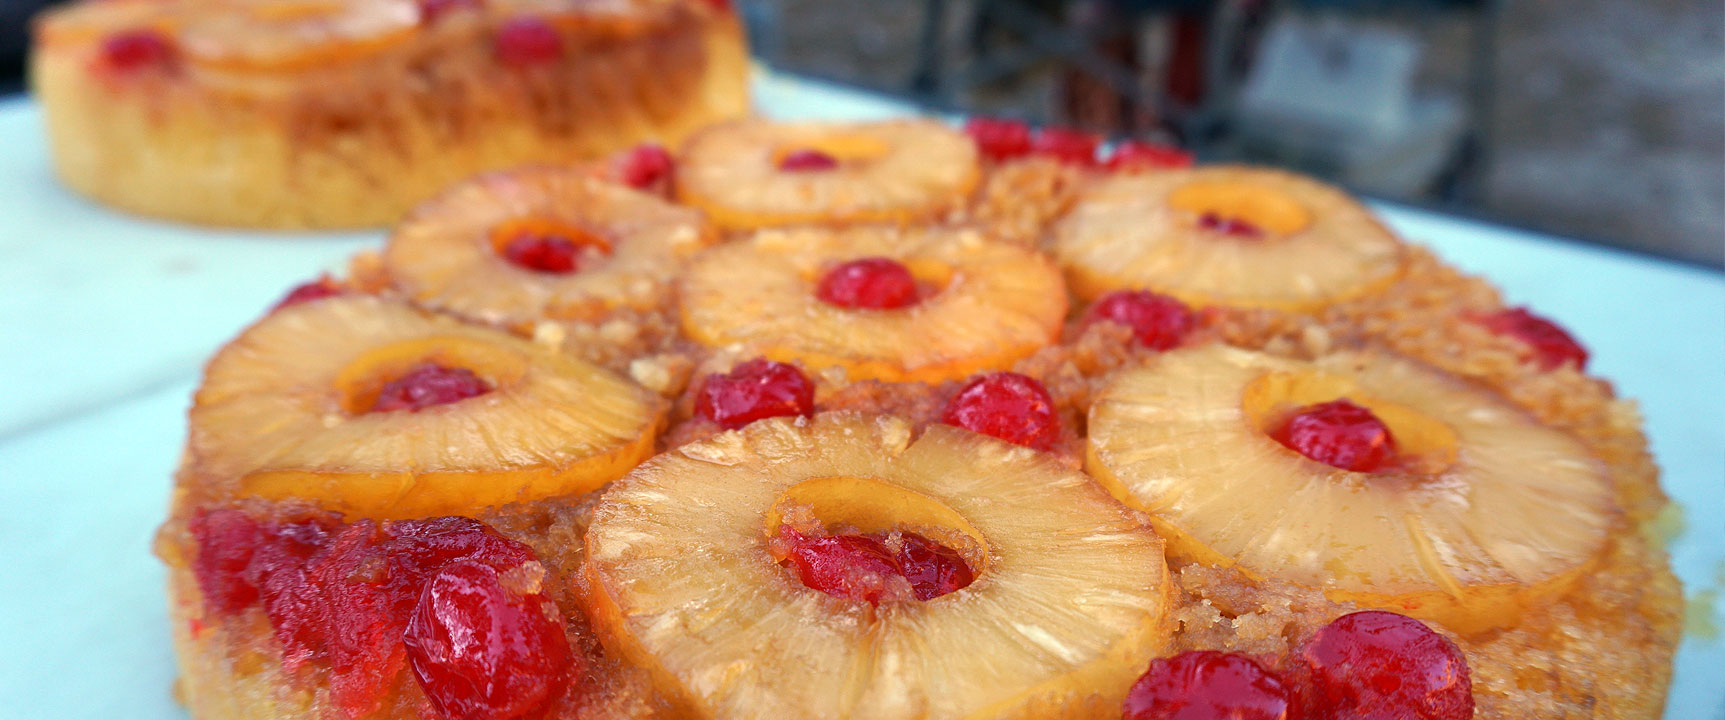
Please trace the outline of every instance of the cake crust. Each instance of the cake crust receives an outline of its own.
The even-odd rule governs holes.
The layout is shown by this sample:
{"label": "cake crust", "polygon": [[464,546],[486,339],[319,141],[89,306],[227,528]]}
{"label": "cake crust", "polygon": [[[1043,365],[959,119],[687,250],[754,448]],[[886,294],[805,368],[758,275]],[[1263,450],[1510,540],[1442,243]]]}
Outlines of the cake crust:
{"label": "cake crust", "polygon": [[[450,12],[426,21],[418,4],[396,0],[353,0],[336,4],[332,19],[299,18],[305,29],[237,15],[253,5],[185,2],[91,2],[46,13],[36,21],[30,83],[43,105],[56,173],[74,190],[122,211],[197,224],[267,229],[334,229],[384,226],[450,183],[479,172],[527,163],[575,163],[649,141],[675,143],[699,127],[748,112],[747,55],[740,22],[732,12],[699,0],[669,2],[502,4],[487,10]],[[505,62],[497,48],[501,31],[520,18],[533,18],[554,35],[558,56],[522,68]],[[115,68],[109,46],[126,32],[159,38],[161,59],[138,67]]]}
{"label": "cake crust", "polygon": [[[1682,594],[1653,528],[1666,503],[1636,405],[1584,370],[1585,352],[1548,363],[1536,346],[1489,321],[1511,310],[1491,284],[1456,270],[1424,249],[1391,237],[1396,279],[1298,307],[1266,307],[1254,302],[1188,307],[1147,287],[1123,291],[1163,299],[1181,313],[1133,315],[1131,308],[1146,297],[1084,298],[1062,279],[1048,250],[1058,218],[1111,171],[1033,156],[982,161],[972,194],[938,216],[904,226],[860,225],[837,216],[820,216],[806,225],[745,233],[733,230],[687,265],[667,263],[640,271],[677,292],[662,298],[684,314],[682,327],[659,306],[533,323],[493,318],[488,332],[514,333],[540,346],[589,356],[667,401],[668,428],[642,441],[661,454],[607,487],[514,504],[475,506],[460,512],[533,551],[582,669],[542,711],[542,718],[735,717],[718,708],[754,705],[703,705],[712,699],[750,696],[736,688],[769,686],[784,679],[749,675],[786,667],[758,652],[708,655],[703,633],[722,620],[721,604],[686,598],[688,586],[715,587],[746,594],[759,586],[727,585],[729,576],[769,577],[800,619],[837,607],[835,626],[916,615],[818,589],[774,553],[773,524],[793,515],[802,529],[836,527],[834,538],[893,531],[892,523],[938,536],[927,518],[940,515],[909,496],[887,492],[846,502],[760,509],[725,507],[723,502],[760,495],[756,483],[776,469],[862,452],[838,439],[869,434],[852,428],[816,443],[791,440],[815,426],[831,429],[834,417],[870,417],[889,439],[876,453],[884,457],[916,443],[973,445],[977,458],[946,461],[993,467],[995,476],[1034,466],[1061,478],[1084,478],[1101,426],[1092,412],[1120,379],[1173,354],[1215,350],[1223,358],[1250,355],[1281,368],[1322,368],[1329,378],[1369,375],[1362,367],[1391,358],[1419,371],[1391,375],[1407,383],[1432,383],[1475,399],[1455,407],[1515,417],[1503,427],[1535,427],[1543,440],[1517,446],[1586,477],[1587,493],[1524,482],[1555,508],[1552,522],[1569,522],[1587,534],[1551,573],[1482,572],[1477,585],[1519,594],[1481,619],[1473,616],[1459,580],[1449,587],[1457,606],[1444,613],[1424,613],[1416,606],[1386,607],[1387,599],[1414,597],[1361,569],[1350,569],[1351,594],[1334,592],[1339,571],[1291,573],[1191,552],[1191,539],[1174,535],[1179,511],[1121,496],[1132,491],[1103,481],[1085,488],[1127,502],[1111,507],[1125,526],[1166,529],[1167,583],[1172,596],[1154,647],[1126,647],[1133,659],[1199,650],[1239,654],[1298,683],[1304,648],[1337,619],[1360,610],[1400,610],[1454,645],[1468,666],[1473,717],[1490,720],[1532,717],[1584,720],[1653,720],[1661,715],[1681,627]],[[255,607],[226,613],[198,569],[202,557],[223,550],[188,529],[205,513],[241,511],[266,523],[315,516],[335,526],[402,517],[385,512],[330,515],[343,507],[310,491],[261,499],[246,493],[240,478],[220,477],[194,453],[181,471],[174,510],[161,532],[157,552],[170,567],[170,598],[182,671],[181,696],[198,719],[324,717],[334,711],[322,660],[289,673],[272,620]],[[818,295],[824,272],[862,256],[874,263],[917,265],[911,306],[938,297],[945,284],[926,281],[914,255],[890,250],[931,234],[962,238],[954,247],[1035,258],[1034,283],[999,272],[1009,296],[978,300],[996,309],[1035,300],[1052,309],[1053,322],[1036,325],[1039,342],[959,372],[926,376],[866,372],[868,354],[841,347],[830,352],[776,355],[766,349],[790,340],[845,338],[846,323],[918,317],[896,309],[846,307]],[[976,379],[1004,372],[1047,395],[1036,449],[979,437],[947,410]],[[748,364],[771,359],[813,391],[776,415],[733,431],[701,413],[702,384]],[[1045,707],[989,707],[972,714],[923,713],[932,717],[1119,717],[1122,689],[1112,673],[1109,685],[1053,694]],[[762,565],[739,568],[735,546],[720,552],[694,541],[680,545],[661,538],[721,514],[736,521],[738,543],[769,548],[753,555]],[[923,350],[956,339],[1001,351],[1009,342],[988,340],[988,312],[960,311],[930,339],[906,335],[897,349]],[[394,676],[374,717],[435,717],[419,680],[405,671]],[[372,294],[403,303],[408,289],[376,258],[358,261],[342,292]],[[1252,253],[1254,240],[1222,235],[1230,221],[1175,217],[1183,242],[1228,242],[1229,252]],[[704,493],[680,493],[636,476],[708,466],[735,487],[702,486]],[[962,555],[986,586],[998,538],[949,535],[947,549]],[[824,253],[791,271],[738,257],[796,247],[796,238],[819,239]],[[630,524],[608,528],[597,546],[590,530],[596,506],[616,517],[669,516],[676,520],[656,533]],[[886,471],[805,471],[801,481],[849,488],[879,485]],[[1282,464],[1325,462],[1280,439],[1265,425],[1249,453],[1279,453]],[[845,688],[885,688],[878,708],[912,708],[917,685],[852,681]],[[1411,432],[1400,435],[1412,463],[1442,456],[1444,431],[1426,428],[1438,441]],[[1379,405],[1362,393],[1352,399],[1381,410],[1400,434],[1407,425],[1393,413],[1419,410],[1420,399],[1384,392],[1402,405]],[[1052,656],[1078,651],[1044,628],[1010,629]],[[721,340],[698,336],[687,325],[690,312],[740,326]],[[943,504],[988,503],[987,493],[947,488]],[[732,564],[697,584],[686,570],[704,559]],[[1481,566],[1432,552],[1420,561],[1462,571]],[[1149,458],[1158,447],[1185,448],[1171,436],[1125,449]],[[1419,489],[1412,464],[1377,479]],[[877,513],[843,510],[843,522],[818,516],[832,507],[873,507],[888,508]],[[694,276],[703,263],[729,263],[721,280]],[[587,553],[624,553],[614,548],[646,548],[639,557],[596,560]],[[452,454],[470,437],[450,432],[435,439]],[[1251,203],[1234,188],[1205,189],[1228,202]],[[968,593],[954,589],[950,603],[980,602],[985,592]],[[1494,546],[1540,547],[1524,533]],[[1059,574],[1059,563],[1029,562],[1035,573]],[[1341,475],[1339,465],[1319,471],[1342,482],[1373,482]],[[1249,490],[1226,500],[1236,507],[1259,501]],[[486,321],[469,311],[446,321],[470,325]],[[782,290],[771,302],[758,299],[758,285]],[[1204,417],[1238,411],[1241,407],[1194,409]],[[1253,264],[1236,283],[1273,270]],[[1127,309],[1110,315],[1096,310],[1107,301]],[[939,474],[951,481],[968,473],[950,467]],[[670,609],[654,604],[673,595],[684,599]],[[452,403],[438,411],[458,418],[463,407]],[[750,322],[771,324],[772,335],[750,329]],[[885,333],[877,329],[855,339],[872,342]],[[795,638],[795,632],[775,627],[774,638]],[[1191,375],[1194,385],[1214,381],[1213,375]],[[1168,408],[1136,408],[1147,418]],[[1525,555],[1504,561],[1539,566]],[[619,634],[626,604],[631,625]],[[825,708],[854,706],[823,698]],[[1096,603],[1122,602],[1117,591]],[[1364,207],[1354,207],[1348,217],[1359,222]],[[670,662],[658,652],[687,653]],[[1476,518],[1453,520],[1463,531]],[[1244,447],[1233,466],[1248,464]],[[1325,203],[1353,202],[1325,194]]]}

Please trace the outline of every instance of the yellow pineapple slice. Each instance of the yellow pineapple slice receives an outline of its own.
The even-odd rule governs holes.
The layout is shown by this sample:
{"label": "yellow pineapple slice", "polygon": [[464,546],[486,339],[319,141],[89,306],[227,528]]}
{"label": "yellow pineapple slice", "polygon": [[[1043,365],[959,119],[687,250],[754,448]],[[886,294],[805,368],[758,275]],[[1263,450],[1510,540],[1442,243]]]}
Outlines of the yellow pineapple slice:
{"label": "yellow pineapple slice", "polygon": [[[340,296],[281,308],[246,331],[211,360],[189,416],[188,479],[193,485],[270,498],[308,498],[324,506],[358,516],[391,518],[463,513],[520,500],[589,491],[622,475],[651,453],[665,413],[661,403],[645,390],[602,368],[500,332],[417,311],[405,305],[367,296]],[[373,411],[389,382],[426,363],[467,370],[491,388],[482,394],[415,410]]]}
{"label": "yellow pineapple slice", "polygon": [[416,0],[246,0],[238,2],[209,3],[187,17],[180,39],[189,60],[207,69],[229,71],[289,71],[308,70],[365,56],[408,39],[421,25],[421,7]]}
{"label": "yellow pineapple slice", "polygon": [[[1169,352],[1115,376],[1090,409],[1087,468],[1121,499],[1148,512],[1175,556],[1320,589],[1334,600],[1393,610],[1468,633],[1512,624],[1522,610],[1561,594],[1596,561],[1619,519],[1607,470],[1579,440],[1538,422],[1489,390],[1397,356],[1364,351],[1334,354],[1306,363],[1220,345]],[[1343,398],[1367,408],[1387,425],[1401,461],[1374,472],[1353,472],[1309,459],[1270,436],[1291,410]]]}
{"label": "yellow pineapple slice", "polygon": [[35,21],[35,42],[45,47],[64,45],[87,45],[93,48],[105,39],[119,33],[146,31],[171,39],[197,4],[178,0],[112,0],[105,2],[84,2],[63,4],[43,12]]}
{"label": "yellow pineapple slice", "polygon": [[[418,207],[394,230],[384,253],[385,269],[407,294],[421,304],[487,322],[521,328],[542,319],[584,319],[616,307],[651,309],[668,304],[672,280],[691,255],[718,239],[698,213],[574,168],[534,167],[485,174],[456,185]],[[510,259],[510,242],[562,240],[574,251],[568,267],[532,264],[536,257]]]}
{"label": "yellow pineapple slice", "polygon": [[[752,120],[716,125],[692,137],[685,145],[676,181],[678,200],[706,211],[715,222],[731,230],[802,224],[865,222],[911,222],[961,206],[980,180],[980,167],[975,145],[967,136],[932,120],[902,120],[854,124],[786,123]],[[794,169],[797,156],[823,156],[831,166]]]}
{"label": "yellow pineapple slice", "polygon": [[[758,355],[815,369],[844,367],[850,380],[937,381],[965,377],[979,370],[1003,369],[1054,340],[1066,313],[1067,299],[1061,275],[1045,258],[1025,247],[988,241],[979,231],[965,229],[807,228],[763,230],[745,240],[713,248],[696,260],[684,279],[681,296],[682,326],[689,337],[709,346],[739,346]],[[880,257],[901,263],[914,276],[920,297],[914,304],[894,309],[857,309],[830,304],[816,295],[825,274],[847,261]]]}
{"label": "yellow pineapple slice", "polygon": [[[1044,454],[950,426],[934,425],[913,442],[908,421],[838,412],[807,419],[773,418],[659,455],[613,486],[597,507],[586,537],[594,619],[608,645],[649,670],[704,718],[906,718],[1115,717],[1131,679],[1168,646],[1170,583],[1158,540],[1093,482]],[[905,599],[876,606],[815,591],[775,561],[768,540],[794,511],[811,513],[821,522],[875,532],[893,529],[924,534],[959,550],[977,574],[970,586],[924,601]]]}
{"label": "yellow pineapple slice", "polygon": [[1145,289],[1171,295],[1193,305],[1273,308],[1304,312],[1379,290],[1395,280],[1402,266],[1403,246],[1365,207],[1340,190],[1308,178],[1276,170],[1238,167],[1214,167],[1153,173],[1113,175],[1086,189],[1068,215],[1054,226],[1050,250],[1065,269],[1076,293],[1088,300],[1119,289]]}

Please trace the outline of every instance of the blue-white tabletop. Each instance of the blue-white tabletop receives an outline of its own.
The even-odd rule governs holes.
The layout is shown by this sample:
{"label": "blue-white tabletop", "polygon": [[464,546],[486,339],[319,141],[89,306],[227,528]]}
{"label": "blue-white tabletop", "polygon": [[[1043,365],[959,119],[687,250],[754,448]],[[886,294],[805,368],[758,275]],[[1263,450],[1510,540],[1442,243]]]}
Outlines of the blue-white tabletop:
{"label": "blue-white tabletop", "polygon": [[[340,266],[353,251],[378,245],[380,232],[296,236],[203,230],[123,216],[82,201],[52,180],[37,107],[22,100],[0,103],[0,380],[0,522],[0,718],[185,718],[169,692],[174,675],[160,565],[149,553],[150,538],[165,509],[169,478],[183,441],[184,410],[204,359],[295,283]],[[1382,204],[1376,207],[1390,225],[1465,269],[1492,278],[1511,299],[1562,320],[1593,350],[1592,368],[1641,404],[1667,489],[1685,511],[1686,528],[1671,545],[1675,566],[1691,596],[1711,596],[1725,578],[1725,274],[1579,246],[1546,236]],[[1725,646],[1717,635],[1686,633],[1667,715],[1670,720],[1725,719]],[[913,109],[887,100],[788,78],[763,76],[757,84],[758,105],[769,116],[859,118],[902,114]],[[1698,602],[1691,612],[1722,623],[1715,602]]]}

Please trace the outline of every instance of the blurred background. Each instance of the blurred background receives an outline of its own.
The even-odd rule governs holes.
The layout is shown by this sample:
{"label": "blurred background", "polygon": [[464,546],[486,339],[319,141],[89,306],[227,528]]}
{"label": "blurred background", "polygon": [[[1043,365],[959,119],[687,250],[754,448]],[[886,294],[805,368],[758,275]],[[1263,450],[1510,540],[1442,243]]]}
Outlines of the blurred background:
{"label": "blurred background", "polygon": [[[937,110],[1000,115],[1076,126],[1115,136],[1147,136],[1180,143],[1209,161],[1237,160],[1286,166],[1331,179],[1357,192],[1714,267],[1725,267],[1725,3],[1716,0],[1046,0],[734,0],[749,23],[758,58],[773,68],[905,97]],[[21,90],[27,18],[45,0],[0,0],[0,80],[8,93]]]}

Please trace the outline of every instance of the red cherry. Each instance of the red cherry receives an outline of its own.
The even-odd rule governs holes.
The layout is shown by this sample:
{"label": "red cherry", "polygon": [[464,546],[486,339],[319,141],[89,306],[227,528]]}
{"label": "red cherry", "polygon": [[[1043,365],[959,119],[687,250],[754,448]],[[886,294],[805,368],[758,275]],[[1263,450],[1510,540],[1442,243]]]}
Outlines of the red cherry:
{"label": "red cherry", "polygon": [[422,362],[405,374],[385,384],[369,412],[418,411],[432,406],[450,403],[488,393],[493,388],[468,368],[448,367],[430,362]]}
{"label": "red cherry", "polygon": [[[450,563],[464,562],[489,567],[495,574],[536,560],[528,546],[506,539],[475,519],[452,517],[397,522],[381,529],[369,520],[342,527],[322,518],[288,523],[266,523],[226,508],[195,515],[189,528],[197,547],[193,567],[207,606],[218,612],[233,612],[260,601],[279,643],[285,667],[292,672],[311,659],[329,662],[331,701],[348,718],[375,712],[406,660],[403,637],[425,585]],[[504,688],[520,697],[532,697],[530,684]],[[534,657],[556,658],[554,650]],[[435,699],[440,688],[426,691]],[[463,717],[491,717],[480,713]]]}
{"label": "red cherry", "polygon": [[1198,222],[1198,226],[1207,231],[1242,239],[1258,239],[1265,235],[1263,229],[1248,221],[1237,218],[1206,212],[1201,215]]}
{"label": "red cherry", "polygon": [[1118,172],[1130,172],[1154,169],[1175,169],[1189,167],[1193,164],[1193,154],[1175,147],[1134,140],[1127,140],[1116,145],[1106,163],[1107,170]]}
{"label": "red cherry", "polygon": [[897,261],[882,257],[870,257],[845,262],[833,268],[824,275],[817,286],[816,295],[829,304],[848,309],[898,309],[914,304],[920,299],[915,278],[906,266]]}
{"label": "red cherry", "polygon": [[1306,406],[1291,416],[1270,435],[1277,441],[1309,458],[1341,469],[1359,472],[1373,472],[1388,464],[1396,456],[1396,444],[1388,426],[1371,411],[1344,398],[1334,401]]}
{"label": "red cherry", "polygon": [[1500,311],[1480,319],[1480,323],[1495,333],[1514,337],[1526,343],[1533,351],[1533,355],[1541,370],[1551,370],[1566,364],[1573,363],[1577,370],[1584,370],[1590,354],[1578,341],[1559,325],[1543,317],[1533,314],[1525,306]]}
{"label": "red cherry", "polygon": [[264,530],[259,523],[243,512],[232,509],[219,509],[194,515],[187,525],[197,549],[192,568],[206,607],[218,613],[233,613],[248,607],[259,599],[258,588],[246,572],[251,563],[255,549],[262,542]]}
{"label": "red cherry", "polygon": [[494,45],[495,55],[501,63],[512,68],[523,69],[550,64],[560,59],[563,54],[562,39],[553,27],[543,20],[535,17],[519,17],[506,21],[497,32]]}
{"label": "red cherry", "polygon": [[408,658],[403,640],[425,586],[444,568],[459,561],[480,564],[498,572],[535,560],[530,548],[501,537],[480,522],[467,518],[436,518],[390,524],[385,532],[366,520],[346,527],[311,560],[308,576],[312,594],[310,635],[323,645],[332,668],[331,681],[332,699],[353,718],[374,711]]}
{"label": "red cherry", "polygon": [[310,581],[320,597],[322,614],[314,633],[321,636],[331,668],[329,681],[331,700],[350,717],[361,717],[379,708],[384,695],[405,664],[405,652],[401,640],[407,619],[399,612],[400,603],[387,582],[386,562],[379,545],[386,537],[372,521],[361,521],[342,530],[310,564]]}
{"label": "red cherry", "polygon": [[1048,156],[1063,162],[1087,167],[1095,164],[1097,150],[1101,142],[1101,137],[1095,134],[1067,128],[1047,127],[1039,130],[1031,140],[1031,153]]}
{"label": "red cherry", "polygon": [[780,529],[780,537],[789,543],[791,550],[787,562],[793,565],[804,585],[836,597],[855,599],[878,605],[893,577],[902,577],[892,553],[878,537],[861,535],[844,535],[824,537],[806,536],[784,524]]}
{"label": "red cherry", "polygon": [[389,584],[396,599],[398,614],[405,617],[411,612],[425,583],[443,566],[459,560],[482,562],[502,572],[537,559],[531,549],[522,544],[503,537],[480,521],[465,517],[440,517],[393,522],[387,529],[390,538],[383,544],[388,560]]}
{"label": "red cherry", "polygon": [[330,278],[325,276],[317,280],[299,285],[290,290],[272,309],[277,310],[294,305],[336,296],[343,294],[343,289]]}
{"label": "red cherry", "polygon": [[1116,291],[1102,297],[1088,309],[1083,322],[1087,324],[1102,321],[1114,322],[1132,328],[1136,340],[1146,348],[1162,351],[1176,347],[1196,327],[1196,316],[1186,305],[1175,298],[1147,291]]}
{"label": "red cherry", "polygon": [[321,589],[314,583],[310,569],[311,560],[327,547],[336,530],[332,525],[315,519],[300,522],[272,525],[265,530],[246,570],[246,579],[259,589],[259,596],[276,638],[281,647],[285,667],[291,672],[309,659],[326,657],[324,640],[329,614]]}
{"label": "red cherry", "polygon": [[918,600],[926,601],[966,587],[974,581],[974,572],[961,555],[947,546],[914,533],[902,533],[900,547],[894,558],[900,575],[909,581],[914,595]]}
{"label": "red cherry", "polygon": [[524,231],[514,236],[502,247],[501,254],[506,260],[521,268],[537,272],[553,274],[567,274],[579,270],[579,246],[569,238],[555,234],[540,234]]}
{"label": "red cherry", "polygon": [[1028,125],[1020,121],[980,117],[973,117],[966,122],[964,130],[976,143],[980,154],[987,160],[999,162],[1025,156],[1031,151],[1031,133]]}
{"label": "red cherry", "polygon": [[1364,611],[1343,616],[1317,632],[1302,650],[1302,658],[1309,668],[1310,682],[1303,704],[1310,720],[1466,720],[1473,717],[1474,706],[1469,671],[1464,656],[1454,644],[1419,621],[1392,612]]}
{"label": "red cherry", "polygon": [[480,10],[483,6],[483,0],[419,0],[420,20],[422,25],[430,26],[449,13],[466,10]]}
{"label": "red cherry", "polygon": [[1290,716],[1292,693],[1276,676],[1249,658],[1240,655],[1206,650],[1185,652],[1173,657],[1155,660],[1131,688],[1124,705],[1123,720],[1287,720]]}
{"label": "red cherry", "polygon": [[635,188],[645,190],[660,190],[670,182],[674,168],[674,159],[663,145],[649,143],[637,146],[619,157],[613,167],[613,174],[620,182]]}
{"label": "red cherry", "polygon": [[809,416],[813,409],[814,386],[804,374],[793,365],[760,359],[754,359],[738,365],[728,373],[708,375],[696,397],[696,413],[726,429],[736,429],[760,419],[783,416]]}
{"label": "red cherry", "polygon": [[422,590],[402,638],[410,668],[433,706],[443,717],[470,720],[506,720],[524,716],[560,692],[570,675],[572,656],[556,605],[538,588],[523,588],[491,565],[469,559],[444,565]]}
{"label": "red cherry", "polygon": [[837,168],[839,164],[838,160],[830,154],[814,149],[799,149],[785,155],[779,160],[778,168],[783,171],[803,172],[808,171],[823,171]]}
{"label": "red cherry", "polygon": [[1017,373],[1000,372],[983,375],[972,380],[947,403],[942,416],[943,422],[1039,450],[1049,450],[1060,438],[1060,426],[1053,400],[1045,388],[1036,380]]}
{"label": "red cherry", "polygon": [[104,66],[116,71],[128,73],[151,69],[164,69],[173,67],[177,61],[177,50],[171,40],[152,29],[138,29],[116,33],[107,37],[101,46],[101,59]]}

